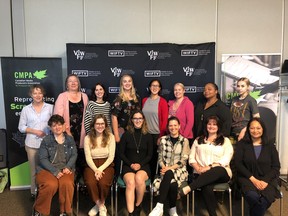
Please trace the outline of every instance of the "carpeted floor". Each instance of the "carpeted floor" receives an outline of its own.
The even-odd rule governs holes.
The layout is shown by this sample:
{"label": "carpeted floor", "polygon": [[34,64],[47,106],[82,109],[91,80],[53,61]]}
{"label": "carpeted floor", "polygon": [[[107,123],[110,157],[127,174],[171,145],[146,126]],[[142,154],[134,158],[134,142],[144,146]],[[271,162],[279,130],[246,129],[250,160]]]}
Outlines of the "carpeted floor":
{"label": "carpeted floor", "polygon": [[[11,191],[6,188],[3,193],[0,194],[0,216],[30,216],[33,204],[33,201],[30,200],[30,190],[25,190]],[[79,216],[87,215],[88,212],[93,205],[87,194],[80,192],[79,212]],[[208,215],[203,204],[202,199],[200,194],[195,194],[196,199],[195,202],[195,214],[200,216],[201,215],[205,216]],[[118,200],[118,204],[119,208],[118,213],[119,216],[123,216],[127,215],[125,204],[125,191],[120,188]],[[269,209],[265,215],[266,216],[276,216],[280,215],[279,206],[280,208],[280,202],[278,199]],[[182,216],[186,216],[186,199],[185,197],[177,202],[177,208],[178,214]],[[233,216],[241,216],[241,200],[233,198]],[[219,208],[218,215],[224,216],[228,215],[228,208],[227,210],[228,202],[227,198],[228,196],[226,193],[224,203],[223,205],[219,204]],[[149,194],[147,193],[144,198],[143,209],[141,213],[141,216],[149,215]],[[283,216],[288,214],[288,204],[287,206],[288,193],[282,185],[282,191],[284,195],[283,202]],[[57,201],[57,197],[54,197],[51,210],[51,215],[54,216],[59,215],[59,209]],[[110,198],[108,198],[106,204],[108,211],[109,215],[111,215]],[[191,198],[190,201],[190,211],[189,215],[191,215]],[[76,214],[76,201],[75,203],[74,211]],[[157,198],[153,199],[156,203]],[[244,216],[248,215],[246,212]],[[221,196],[218,197],[221,199]]]}

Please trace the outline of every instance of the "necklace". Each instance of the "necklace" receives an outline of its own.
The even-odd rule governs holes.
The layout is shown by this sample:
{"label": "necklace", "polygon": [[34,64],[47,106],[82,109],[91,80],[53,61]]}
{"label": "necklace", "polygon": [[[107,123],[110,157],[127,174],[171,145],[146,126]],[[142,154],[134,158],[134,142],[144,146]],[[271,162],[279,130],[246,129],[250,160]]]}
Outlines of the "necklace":
{"label": "necklace", "polygon": [[134,142],[136,147],[136,151],[138,155],[139,154],[139,150],[141,143],[142,136],[142,132],[141,131],[140,138],[138,143],[137,145],[136,139],[134,133],[132,134],[133,136]]}

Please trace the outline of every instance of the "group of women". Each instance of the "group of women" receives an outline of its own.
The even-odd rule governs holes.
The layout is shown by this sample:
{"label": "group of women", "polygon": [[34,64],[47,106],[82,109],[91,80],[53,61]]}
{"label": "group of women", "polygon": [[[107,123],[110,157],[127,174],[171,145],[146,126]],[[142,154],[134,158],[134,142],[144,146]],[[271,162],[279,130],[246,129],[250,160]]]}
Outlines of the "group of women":
{"label": "group of women", "polygon": [[[194,110],[194,105],[185,95],[185,89],[183,83],[175,83],[174,88],[175,99],[168,102],[160,95],[162,84],[157,78],[149,83],[149,96],[141,100],[136,92],[131,75],[123,75],[120,80],[120,91],[111,105],[107,100],[106,88],[100,83],[96,84],[89,102],[87,95],[80,92],[80,81],[76,75],[68,75],[65,83],[67,90],[59,95],[54,107],[43,102],[44,88],[40,85],[31,86],[30,94],[33,100],[31,104],[23,108],[19,123],[19,130],[26,134],[25,146],[31,168],[31,197],[34,198],[36,193],[35,174],[38,187],[38,194],[34,206],[34,214],[49,215],[52,198],[59,189],[60,215],[72,215],[71,206],[74,188],[74,176],[83,176],[89,195],[95,204],[87,215],[108,215],[104,204],[115,175],[121,175],[126,185],[126,204],[129,215],[140,215],[141,205],[146,187],[145,181],[154,178],[153,188],[159,195],[159,200],[149,216],[163,216],[165,202],[169,200],[169,215],[177,216],[176,203],[178,194],[184,195],[200,187],[210,216],[216,215],[216,203],[213,191],[213,184],[227,182],[232,178],[230,163],[233,156],[233,148],[229,139],[230,133],[237,142],[237,147],[234,155],[238,178],[244,196],[250,205],[250,215],[263,215],[266,210],[279,195],[277,188],[277,180],[280,168],[278,153],[274,145],[268,142],[266,129],[260,117],[256,102],[249,94],[250,81],[246,78],[239,79],[236,86],[239,96],[233,99],[229,110],[221,100],[216,83],[207,83],[204,88],[203,99],[198,102]],[[192,183],[184,187],[183,183],[188,181],[187,162],[193,168],[194,176]],[[160,176],[154,179],[155,174]]]}

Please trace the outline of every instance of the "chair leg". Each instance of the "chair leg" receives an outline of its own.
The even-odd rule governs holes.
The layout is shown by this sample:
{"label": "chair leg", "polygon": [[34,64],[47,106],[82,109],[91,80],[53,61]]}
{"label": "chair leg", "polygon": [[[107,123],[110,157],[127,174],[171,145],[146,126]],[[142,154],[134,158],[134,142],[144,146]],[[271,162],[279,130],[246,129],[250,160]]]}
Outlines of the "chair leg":
{"label": "chair leg", "polygon": [[244,212],[245,208],[244,207],[244,198],[245,197],[241,196],[241,216],[244,216]]}
{"label": "chair leg", "polygon": [[114,192],[113,183],[110,189],[111,199],[110,203],[111,209],[111,214],[114,215],[114,198],[113,194]]}
{"label": "chair leg", "polygon": [[229,215],[232,216],[232,192],[230,188],[229,188],[228,192],[229,190]]}
{"label": "chair leg", "polygon": [[77,183],[76,188],[76,215],[78,216],[79,214],[79,195],[80,185],[81,184]]}
{"label": "chair leg", "polygon": [[193,189],[192,194],[192,216],[195,216],[195,192]]}
{"label": "chair leg", "polygon": [[153,207],[153,188],[151,184],[150,185],[150,213],[152,211]]}
{"label": "chair leg", "polygon": [[115,216],[118,216],[118,187],[119,186],[115,185]]}
{"label": "chair leg", "polygon": [[283,194],[281,191],[280,204],[280,216],[282,216],[283,212]]}
{"label": "chair leg", "polygon": [[189,206],[190,204],[189,199],[189,195],[190,197],[189,193],[190,194],[189,192],[186,196],[187,203],[185,204],[187,205],[186,210],[186,215],[189,216],[189,209],[190,211]]}

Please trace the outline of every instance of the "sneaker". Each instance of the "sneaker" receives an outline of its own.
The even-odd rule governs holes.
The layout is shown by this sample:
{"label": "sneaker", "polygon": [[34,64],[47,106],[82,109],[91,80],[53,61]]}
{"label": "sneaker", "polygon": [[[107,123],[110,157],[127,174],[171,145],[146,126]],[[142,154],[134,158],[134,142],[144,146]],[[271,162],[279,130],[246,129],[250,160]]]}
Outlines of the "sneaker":
{"label": "sneaker", "polygon": [[163,204],[159,203],[157,203],[154,209],[150,212],[149,216],[162,216],[163,214]]}
{"label": "sneaker", "polygon": [[176,207],[172,207],[174,208],[170,208],[169,213],[170,216],[178,216],[176,209]]}
{"label": "sneaker", "polygon": [[99,211],[98,206],[96,205],[93,207],[92,207],[88,213],[89,216],[96,216]]}
{"label": "sneaker", "polygon": [[107,210],[105,205],[104,205],[100,207],[99,210],[99,216],[107,216]]}

